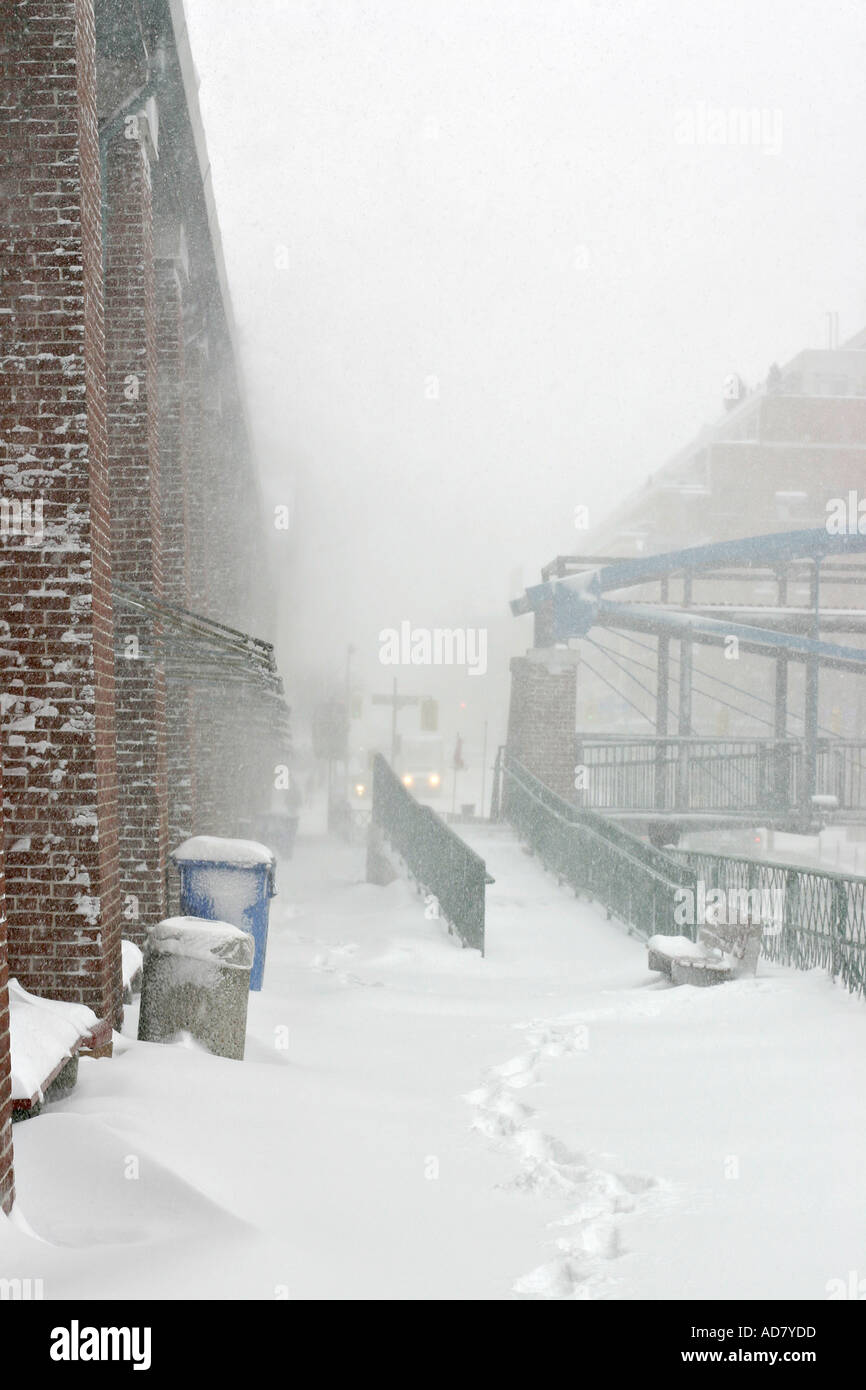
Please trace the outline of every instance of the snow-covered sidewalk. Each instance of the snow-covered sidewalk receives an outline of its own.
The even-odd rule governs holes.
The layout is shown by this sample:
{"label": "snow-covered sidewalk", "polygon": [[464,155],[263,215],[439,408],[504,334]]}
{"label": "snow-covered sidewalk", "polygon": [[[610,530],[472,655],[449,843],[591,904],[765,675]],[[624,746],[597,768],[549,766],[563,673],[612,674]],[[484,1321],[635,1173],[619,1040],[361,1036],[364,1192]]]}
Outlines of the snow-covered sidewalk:
{"label": "snow-covered sidewalk", "polygon": [[866,1269],[862,1175],[866,1153],[866,1007],[825,980],[761,964],[758,977],[713,989],[673,988],[648,974],[644,948],[598,909],[557,886],[503,827],[469,836],[498,881],[488,890],[487,959],[459,948],[404,882],[382,889],[363,883],[364,853],[320,839],[301,840],[292,861],[278,868],[264,992],[251,997],[246,1062],[212,1058],[192,1045],[161,1046],[136,1042],[137,1008],[130,1008],[114,1062],[82,1060],[77,1091],[14,1130],[18,1200],[12,1220],[0,1220],[0,1277],[42,1278],[46,1297],[510,1298],[528,1296],[593,1298],[826,1297],[828,1282]]}

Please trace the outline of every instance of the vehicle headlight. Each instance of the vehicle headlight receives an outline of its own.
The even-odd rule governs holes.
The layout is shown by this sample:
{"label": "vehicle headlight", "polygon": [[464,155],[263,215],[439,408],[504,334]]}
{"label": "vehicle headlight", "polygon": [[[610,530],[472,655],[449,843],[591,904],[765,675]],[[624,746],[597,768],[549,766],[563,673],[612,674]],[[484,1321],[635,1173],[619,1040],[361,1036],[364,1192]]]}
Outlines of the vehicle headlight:
{"label": "vehicle headlight", "polygon": [[407,787],[411,787],[414,783],[414,779],[412,775],[407,773],[402,777],[402,781],[403,785]]}
{"label": "vehicle headlight", "polygon": [[354,789],[357,796],[361,797],[365,794],[366,788],[363,783],[356,784]]}
{"label": "vehicle headlight", "polygon": [[430,787],[439,787],[441,779],[439,774],[434,772],[430,774],[428,780]]}

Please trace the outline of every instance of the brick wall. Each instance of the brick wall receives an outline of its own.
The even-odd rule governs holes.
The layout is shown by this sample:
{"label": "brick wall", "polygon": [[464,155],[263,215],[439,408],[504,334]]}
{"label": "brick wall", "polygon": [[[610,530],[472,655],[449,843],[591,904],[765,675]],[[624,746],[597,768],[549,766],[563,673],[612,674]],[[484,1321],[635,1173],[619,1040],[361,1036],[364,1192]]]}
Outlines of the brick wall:
{"label": "brick wall", "polygon": [[[2,834],[0,837],[0,1211],[8,1212],[14,1199],[14,1183],[12,1159],[12,1132],[11,1113],[12,1107],[8,986],[8,969],[6,947],[6,921],[3,877]],[[2,830],[2,813],[0,813],[0,830]]]}
{"label": "brick wall", "polygon": [[763,440],[860,445],[866,438],[866,397],[837,398],[772,395],[761,399],[760,406],[759,438]]}
{"label": "brick wall", "polygon": [[208,458],[212,432],[206,428],[205,407],[205,383],[211,377],[206,338],[200,333],[187,347],[184,366],[184,449],[186,458],[188,523],[187,570],[190,609],[207,616],[207,528]]}
{"label": "brick wall", "polygon": [[235,688],[227,683],[196,687],[193,699],[195,732],[193,745],[196,784],[195,833],[232,836],[248,834],[244,777],[244,744],[246,733],[243,708]]}
{"label": "brick wall", "polygon": [[100,191],[93,0],[25,0],[4,9],[0,34],[0,152],[6,197],[0,248],[4,270],[0,325],[4,353],[0,424],[0,466],[4,497],[43,506],[43,531],[5,535],[0,543],[0,595],[4,627],[2,744],[5,767],[6,875],[10,970],[32,991],[87,1003],[101,1016],[119,1021],[121,996],[109,517],[106,441]]}
{"label": "brick wall", "polygon": [[[157,347],[159,407],[159,440],[164,596],[169,603],[188,609],[190,605],[189,572],[189,519],[187,447],[194,438],[194,421],[186,419],[197,407],[193,392],[187,402],[186,353],[184,338],[183,271],[174,258],[163,258],[156,261]],[[172,849],[193,833],[194,818],[192,764],[192,703],[189,688],[172,681],[166,685],[166,750],[168,793],[167,818],[168,848]]]}
{"label": "brick wall", "polygon": [[161,259],[156,262],[156,338],[159,410],[159,441],[163,588],[167,601],[182,606],[189,606],[187,441],[185,416],[186,356],[184,341],[182,274],[172,259]]}
{"label": "brick wall", "polygon": [[[30,990],[84,1002],[117,1025],[120,1017],[120,933],[141,940],[148,924],[164,914],[166,848],[196,829],[248,834],[272,783],[271,709],[235,685],[167,686],[161,622],[119,600],[126,587],[263,636],[263,604],[270,602],[259,496],[232,353],[207,257],[194,259],[188,282],[183,241],[160,240],[160,260],[154,260],[150,133],[144,124],[120,129],[107,150],[104,279],[93,0],[18,0],[0,13],[0,160],[3,182],[0,410],[2,682],[0,745],[6,768],[6,870],[10,968]],[[167,170],[159,181],[160,232],[195,208],[200,189],[178,185],[169,142]],[[106,90],[106,111],[115,109],[117,92]]]}
{"label": "brick wall", "polygon": [[574,795],[576,692],[576,669],[574,665],[550,669],[540,661],[529,657],[516,657],[511,660],[511,689],[507,741],[508,752],[546,785],[566,799],[572,800]]}
{"label": "brick wall", "polygon": [[[244,523],[239,502],[246,444],[239,437],[239,424],[230,367],[222,345],[208,340],[206,360],[196,355],[192,364],[191,392],[198,410],[195,452],[188,458],[191,608],[216,622],[248,631],[256,622],[244,624],[237,597],[243,578],[254,565],[255,535]],[[194,698],[193,776],[195,788],[195,833],[249,836],[251,825],[247,775],[250,728],[249,696],[236,685],[215,679],[215,684],[196,687]]]}
{"label": "brick wall", "polygon": [[[115,581],[160,600],[162,593],[162,527],[159,466],[159,423],[156,300],[150,172],[141,123],[121,130],[108,147],[106,172],[108,205],[105,259],[105,292],[109,471],[111,491],[112,570]],[[115,615],[116,697],[120,880],[126,933],[134,940],[142,943],[147,927],[165,916],[165,864],[167,833],[166,707],[164,663],[161,648],[162,626],[152,615],[117,605]]]}
{"label": "brick wall", "polygon": [[[271,633],[271,589],[261,498],[233,365],[224,345],[211,345],[200,397],[200,446],[205,468],[204,491],[194,498],[193,470],[199,463],[190,459],[190,506],[198,521],[192,526],[190,568],[194,607],[214,620],[267,640]],[[220,690],[197,693],[194,780],[196,792],[195,825],[199,833],[254,835],[270,805],[275,755],[274,708],[252,687],[224,685]]]}
{"label": "brick wall", "polygon": [[[726,444],[712,445],[711,456],[713,494],[705,500],[702,518],[704,530],[720,538],[762,533],[766,531],[820,527],[826,523],[828,500],[837,497],[847,499],[848,490],[858,490],[863,497],[866,474],[866,449],[815,444],[810,446],[760,443]],[[797,508],[793,522],[780,507],[776,497],[779,492],[803,492],[805,499]],[[719,497],[724,498],[724,515],[719,504]]]}
{"label": "brick wall", "polygon": [[193,573],[198,585],[197,611],[215,621],[232,625],[233,611],[227,600],[227,572],[230,556],[234,547],[227,531],[227,483],[230,471],[231,444],[228,415],[224,408],[224,391],[220,362],[211,345],[211,354],[202,384],[201,415],[202,470],[200,475],[202,492],[199,507],[199,526],[194,528],[191,538],[194,556]]}

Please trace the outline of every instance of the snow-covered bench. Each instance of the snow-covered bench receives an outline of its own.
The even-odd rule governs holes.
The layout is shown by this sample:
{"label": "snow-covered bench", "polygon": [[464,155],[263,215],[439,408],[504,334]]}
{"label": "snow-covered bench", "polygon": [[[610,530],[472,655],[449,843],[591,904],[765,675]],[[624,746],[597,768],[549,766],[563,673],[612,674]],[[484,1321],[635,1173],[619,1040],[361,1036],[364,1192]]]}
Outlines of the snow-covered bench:
{"label": "snow-covered bench", "polygon": [[84,1005],[42,998],[26,991],[15,978],[9,984],[13,1120],[22,1119],[37,1114],[50,1091],[55,1095],[72,1088],[77,1078],[78,1058],[82,1052],[101,1052],[110,1044],[112,1032],[110,1023],[99,1019],[91,1009]]}
{"label": "snow-covered bench", "polygon": [[685,937],[654,935],[647,943],[649,968],[667,976],[674,984],[713,985],[746,975],[755,975],[764,927],[760,922],[734,925],[705,925],[700,928],[697,943]]}

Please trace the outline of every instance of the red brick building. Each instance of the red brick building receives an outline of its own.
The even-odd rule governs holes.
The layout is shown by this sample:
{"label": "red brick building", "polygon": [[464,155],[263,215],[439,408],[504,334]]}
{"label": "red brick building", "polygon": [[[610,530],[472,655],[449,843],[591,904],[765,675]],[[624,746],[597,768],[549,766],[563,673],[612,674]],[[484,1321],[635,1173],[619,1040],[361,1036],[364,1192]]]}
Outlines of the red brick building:
{"label": "red brick building", "polygon": [[166,912],[166,853],[192,832],[251,833],[268,797],[273,764],[285,759],[286,724],[268,636],[272,614],[263,517],[237,369],[233,329],[186,30],[180,0],[16,0],[0,10],[0,163],[3,169],[0,428],[0,588],[3,604],[0,740],[4,772],[5,918],[0,934],[0,1205],[12,1202],[6,973],[37,994],[85,1003],[116,1026],[121,1016],[120,935],[137,939]]}

